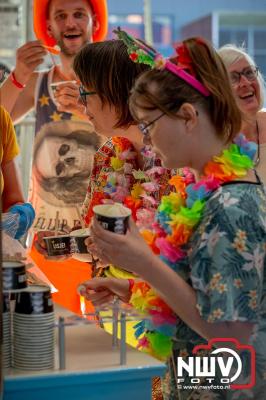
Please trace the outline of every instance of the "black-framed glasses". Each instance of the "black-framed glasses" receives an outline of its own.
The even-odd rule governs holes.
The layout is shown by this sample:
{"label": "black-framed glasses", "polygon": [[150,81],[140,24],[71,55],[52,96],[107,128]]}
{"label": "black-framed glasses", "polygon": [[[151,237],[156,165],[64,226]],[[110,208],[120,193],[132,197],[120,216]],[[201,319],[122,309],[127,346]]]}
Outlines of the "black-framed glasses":
{"label": "black-framed glasses", "polygon": [[98,93],[94,92],[96,91],[86,91],[83,86],[80,86],[79,89],[79,95],[81,102],[84,107],[87,107],[87,96],[93,95]]}
{"label": "black-framed glasses", "polygon": [[245,68],[240,72],[234,71],[230,73],[230,79],[232,84],[235,85],[239,84],[240,80],[241,80],[241,76],[243,76],[250,82],[254,81],[257,78],[258,74],[259,68],[255,66],[250,66]]}
{"label": "black-framed glasses", "polygon": [[142,134],[146,137],[149,135],[149,129],[152,125],[153,124],[166,114],[164,111],[163,113],[162,113],[157,117],[150,122],[148,123],[140,123],[138,126]]}

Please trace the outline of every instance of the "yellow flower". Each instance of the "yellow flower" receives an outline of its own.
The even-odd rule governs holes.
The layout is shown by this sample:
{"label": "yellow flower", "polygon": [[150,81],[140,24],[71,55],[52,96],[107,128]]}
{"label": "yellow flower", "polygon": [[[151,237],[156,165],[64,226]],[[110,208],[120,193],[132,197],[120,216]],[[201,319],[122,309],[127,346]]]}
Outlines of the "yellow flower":
{"label": "yellow flower", "polygon": [[142,188],[140,183],[136,183],[135,185],[134,183],[132,190],[131,189],[131,194],[134,199],[138,199],[143,192],[143,188]]}
{"label": "yellow flower", "polygon": [[115,157],[111,157],[111,166],[116,172],[116,170],[120,170],[123,166],[124,165],[124,161],[119,159],[120,158]]}
{"label": "yellow flower", "polygon": [[242,230],[238,230],[236,236],[240,239],[245,240],[247,236],[246,232]]}
{"label": "yellow flower", "polygon": [[207,322],[212,323],[214,322],[214,316],[213,315],[209,315],[208,320],[207,318]]}
{"label": "yellow flower", "polygon": [[240,253],[246,251],[247,249],[245,245],[245,241],[241,239],[237,238],[236,239],[235,237],[234,242],[232,246]]}
{"label": "yellow flower", "polygon": [[239,288],[243,287],[243,283],[241,279],[234,279],[233,285],[237,288]]}
{"label": "yellow flower", "polygon": [[216,273],[215,275],[214,273],[212,280],[215,280],[217,282],[222,278],[221,273]]}
{"label": "yellow flower", "polygon": [[257,291],[255,290],[250,290],[248,294],[250,297],[254,299],[257,298]]}
{"label": "yellow flower", "polygon": [[221,284],[223,283],[219,284],[218,289],[217,289],[219,293],[222,293],[227,291],[227,284]]}
{"label": "yellow flower", "polygon": [[216,319],[220,319],[224,314],[224,312],[219,308],[218,308],[214,310],[212,314],[213,314],[213,318]]}
{"label": "yellow flower", "polygon": [[210,290],[213,290],[217,289],[218,285],[217,281],[213,279],[210,281],[210,282],[209,286]]}

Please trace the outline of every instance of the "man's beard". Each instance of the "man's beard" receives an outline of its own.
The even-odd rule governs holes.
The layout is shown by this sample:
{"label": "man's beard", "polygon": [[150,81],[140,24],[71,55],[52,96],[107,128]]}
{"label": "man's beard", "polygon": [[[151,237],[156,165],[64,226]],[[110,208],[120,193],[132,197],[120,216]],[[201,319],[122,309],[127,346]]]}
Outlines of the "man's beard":
{"label": "man's beard", "polygon": [[64,43],[64,41],[63,39],[59,39],[57,42],[57,44],[60,48],[62,53],[63,54],[68,57],[72,57],[75,56],[84,45],[89,42],[89,39],[85,40],[84,39],[80,46],[81,47],[71,50],[73,49],[69,49]]}

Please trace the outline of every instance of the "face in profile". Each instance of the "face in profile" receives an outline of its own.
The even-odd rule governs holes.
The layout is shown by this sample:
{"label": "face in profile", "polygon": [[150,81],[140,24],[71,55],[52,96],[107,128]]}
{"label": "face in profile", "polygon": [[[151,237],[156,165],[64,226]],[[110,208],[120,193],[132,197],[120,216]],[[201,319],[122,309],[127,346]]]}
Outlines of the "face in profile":
{"label": "face in profile", "polygon": [[[260,107],[260,89],[257,74],[255,67],[250,65],[247,60],[243,57],[229,66],[228,70],[232,85],[233,92],[235,96],[236,100],[241,111],[245,114],[252,114],[257,113]],[[242,73],[240,77],[239,73]]]}
{"label": "face in profile", "polygon": [[49,13],[49,20],[47,21],[48,31],[51,36],[56,40],[61,49],[62,53],[68,56],[73,56],[88,42],[92,41],[93,23],[92,10],[88,1],[86,0],[73,0],[69,1],[63,0],[53,0],[50,2]]}
{"label": "face in profile", "polygon": [[[119,132],[114,126],[118,120],[114,106],[107,103],[102,103],[101,98],[96,94],[91,95],[86,95],[86,114],[93,125],[96,132],[106,137],[111,137],[116,135],[119,136]],[[87,91],[93,92],[93,90],[89,90]]]}

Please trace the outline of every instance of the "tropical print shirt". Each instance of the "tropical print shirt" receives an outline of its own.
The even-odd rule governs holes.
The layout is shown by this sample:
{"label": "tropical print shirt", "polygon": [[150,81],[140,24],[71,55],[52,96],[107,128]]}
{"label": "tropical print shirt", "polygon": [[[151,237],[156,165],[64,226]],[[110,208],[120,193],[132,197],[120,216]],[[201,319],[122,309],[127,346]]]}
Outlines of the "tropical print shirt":
{"label": "tropical print shirt", "polygon": [[[228,321],[249,322],[253,324],[252,336],[249,343],[254,347],[256,355],[256,385],[251,389],[233,390],[220,385],[217,376],[212,383],[216,389],[201,389],[195,384],[190,388],[184,386],[191,385],[190,378],[185,375],[183,385],[178,388],[174,380],[177,356],[184,357],[192,356],[192,351],[195,345],[208,343],[182,322],[178,325],[176,338],[174,342],[174,352],[172,361],[168,365],[168,371],[164,384],[165,400],[175,399],[204,400],[214,399],[247,400],[251,399],[260,400],[265,399],[266,385],[266,277],[265,269],[266,265],[266,196],[261,182],[254,183],[239,181],[225,184],[218,189],[207,202],[202,220],[187,246],[188,257],[176,266],[176,271],[193,286],[197,295],[197,307],[202,318],[210,323],[218,323]],[[242,351],[241,356],[243,367],[239,381],[247,383],[251,380],[249,364],[251,354],[247,351]],[[208,385],[205,379],[201,379],[200,385]],[[203,349],[202,355],[207,354]]]}

